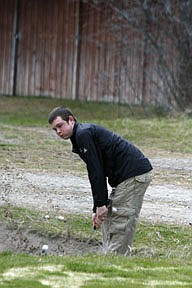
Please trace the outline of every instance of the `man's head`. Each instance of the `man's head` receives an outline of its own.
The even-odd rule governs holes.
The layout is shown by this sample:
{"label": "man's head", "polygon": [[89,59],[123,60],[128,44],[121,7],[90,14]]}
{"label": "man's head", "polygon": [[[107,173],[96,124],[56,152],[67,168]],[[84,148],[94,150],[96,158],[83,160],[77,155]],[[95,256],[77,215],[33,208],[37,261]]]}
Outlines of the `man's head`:
{"label": "man's head", "polygon": [[48,119],[49,124],[53,124],[51,123],[58,117],[56,116],[60,116],[61,118],[67,122],[69,121],[69,116],[73,116],[74,120],[75,118],[73,114],[70,109],[60,106],[59,107],[55,107],[50,113]]}
{"label": "man's head", "polygon": [[49,124],[51,125],[52,129],[56,131],[57,135],[63,139],[68,139],[72,136],[73,132],[73,128],[75,123],[75,118],[71,111],[67,108],[61,107],[55,107],[50,113],[48,119]]}

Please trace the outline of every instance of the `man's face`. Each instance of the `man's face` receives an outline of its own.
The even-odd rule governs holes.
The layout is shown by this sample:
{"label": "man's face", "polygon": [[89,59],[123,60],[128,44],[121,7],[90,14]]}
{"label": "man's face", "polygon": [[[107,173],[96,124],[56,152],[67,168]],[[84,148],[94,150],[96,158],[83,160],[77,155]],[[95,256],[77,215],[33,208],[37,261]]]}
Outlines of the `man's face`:
{"label": "man's face", "polygon": [[74,123],[75,123],[73,116],[69,116],[69,120],[68,122],[64,120],[59,116],[57,116],[55,120],[52,122],[51,126],[53,130],[55,130],[58,136],[65,140],[69,139],[72,136],[73,132]]}

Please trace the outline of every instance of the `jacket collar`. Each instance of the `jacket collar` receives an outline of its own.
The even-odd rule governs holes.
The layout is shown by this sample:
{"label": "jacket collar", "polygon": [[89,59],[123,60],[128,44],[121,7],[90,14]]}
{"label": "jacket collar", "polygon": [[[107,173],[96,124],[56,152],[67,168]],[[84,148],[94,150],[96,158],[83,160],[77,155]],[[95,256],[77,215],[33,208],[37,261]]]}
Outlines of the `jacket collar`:
{"label": "jacket collar", "polygon": [[72,152],[78,154],[78,149],[76,139],[76,132],[79,124],[77,120],[76,119],[73,129],[73,133],[71,137],[70,138],[72,145]]}

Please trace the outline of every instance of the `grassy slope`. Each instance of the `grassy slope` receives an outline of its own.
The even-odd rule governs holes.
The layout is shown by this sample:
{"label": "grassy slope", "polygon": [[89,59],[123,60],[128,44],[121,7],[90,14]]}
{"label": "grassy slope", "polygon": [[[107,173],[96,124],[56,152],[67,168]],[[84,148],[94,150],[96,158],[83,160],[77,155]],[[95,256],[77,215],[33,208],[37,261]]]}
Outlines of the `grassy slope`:
{"label": "grassy slope", "polygon": [[0,97],[0,110],[1,116],[0,121],[0,125],[13,125],[15,126],[48,127],[47,121],[48,113],[56,106],[63,105],[71,108],[74,113],[80,121],[89,121],[99,123],[115,131],[131,141],[147,149],[164,150],[172,152],[192,153],[192,144],[191,140],[192,134],[192,118],[183,116],[173,117],[163,116],[159,114],[155,114],[153,110],[144,110],[135,107],[131,109],[127,106],[121,106],[113,104],[108,104],[81,102],[74,102],[67,100],[58,100],[46,98]]}
{"label": "grassy slope", "polygon": [[[0,283],[1,287],[18,287],[22,288],[35,287],[46,287],[42,285],[51,285],[47,287],[58,287],[65,288],[72,287],[76,288],[80,287],[89,288],[96,288],[100,287],[104,288],[123,287],[137,288],[144,287],[159,287],[163,288],[174,287],[191,287],[192,282],[190,277],[191,267],[189,262],[185,261],[181,267],[180,263],[175,259],[150,261],[149,259],[116,257],[112,256],[99,256],[90,255],[82,257],[45,257],[43,258],[26,256],[22,255],[18,256],[8,254],[4,254],[0,259],[0,269],[2,273],[2,280],[0,277]],[[7,267],[6,262],[9,262],[9,269],[6,270]]]}

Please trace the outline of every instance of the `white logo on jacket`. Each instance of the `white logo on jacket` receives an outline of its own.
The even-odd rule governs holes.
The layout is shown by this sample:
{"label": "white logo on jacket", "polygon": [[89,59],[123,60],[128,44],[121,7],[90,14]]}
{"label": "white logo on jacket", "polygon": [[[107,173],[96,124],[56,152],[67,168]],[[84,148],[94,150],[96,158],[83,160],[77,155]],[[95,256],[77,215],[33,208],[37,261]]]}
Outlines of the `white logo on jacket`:
{"label": "white logo on jacket", "polygon": [[79,148],[79,152],[82,153],[84,153],[85,154],[88,150],[85,148]]}

